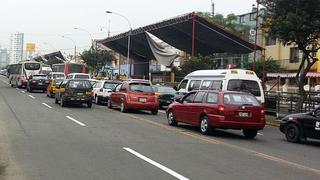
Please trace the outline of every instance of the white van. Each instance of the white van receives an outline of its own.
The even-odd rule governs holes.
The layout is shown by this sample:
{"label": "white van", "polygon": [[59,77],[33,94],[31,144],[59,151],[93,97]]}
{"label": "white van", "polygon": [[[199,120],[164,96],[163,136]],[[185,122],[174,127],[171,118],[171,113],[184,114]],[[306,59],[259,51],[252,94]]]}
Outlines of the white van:
{"label": "white van", "polygon": [[254,72],[249,70],[235,69],[222,69],[220,70],[201,70],[195,71],[187,75],[179,84],[177,88],[177,96],[183,95],[193,90],[202,89],[224,90],[235,91],[246,91],[252,93],[261,103],[265,102],[264,96],[264,92],[261,83],[261,81]]}

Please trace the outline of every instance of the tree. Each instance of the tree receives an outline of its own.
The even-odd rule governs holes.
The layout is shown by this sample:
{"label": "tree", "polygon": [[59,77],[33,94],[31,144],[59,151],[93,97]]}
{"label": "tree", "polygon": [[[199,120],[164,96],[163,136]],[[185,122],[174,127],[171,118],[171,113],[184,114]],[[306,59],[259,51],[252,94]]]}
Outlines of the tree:
{"label": "tree", "polygon": [[[265,62],[265,67],[266,73],[276,73],[285,72],[285,69],[280,66],[277,62],[278,61],[273,60],[272,58],[268,58]],[[262,78],[263,74],[262,69],[263,71],[263,62],[261,60],[257,60],[256,65],[256,69],[255,71],[258,77],[261,78]],[[253,67],[252,62],[244,65],[244,69],[253,70]]]}
{"label": "tree", "polygon": [[115,58],[109,51],[101,50],[94,50],[90,49],[92,50],[85,50],[81,55],[81,57],[87,65],[88,69],[92,70],[96,72],[103,67],[108,63],[112,62]]}
{"label": "tree", "polygon": [[299,92],[301,95],[296,107],[295,111],[298,112],[302,107],[303,103],[306,98],[305,92],[303,87],[304,85],[306,75],[312,66],[316,63],[318,59],[313,55],[318,51],[320,47],[319,41],[320,27],[320,0],[262,0],[260,3],[266,7],[267,11],[265,17],[264,26],[267,30],[268,34],[278,39],[285,45],[289,45],[293,44],[297,46],[299,50],[301,50],[303,54],[303,57],[296,75],[296,83],[299,88]]}

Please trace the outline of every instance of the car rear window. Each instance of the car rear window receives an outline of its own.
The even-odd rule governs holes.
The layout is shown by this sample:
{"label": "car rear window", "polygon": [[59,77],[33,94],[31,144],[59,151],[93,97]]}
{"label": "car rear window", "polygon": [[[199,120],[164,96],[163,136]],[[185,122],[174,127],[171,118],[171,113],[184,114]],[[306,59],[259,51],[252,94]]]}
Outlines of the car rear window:
{"label": "car rear window", "polygon": [[91,88],[91,85],[89,81],[70,81],[69,83],[69,87],[72,88],[82,89],[86,89]]}
{"label": "car rear window", "polygon": [[175,94],[176,91],[171,87],[159,86],[155,86],[153,87],[155,91],[160,93],[167,94]]}
{"label": "car rear window", "polygon": [[249,92],[255,96],[261,96],[260,88],[259,85],[257,81],[249,80],[233,79],[234,80],[229,80],[228,86],[227,90],[234,91],[238,91]]}
{"label": "car rear window", "polygon": [[58,86],[62,83],[63,80],[55,80],[55,85]]}
{"label": "car rear window", "polygon": [[118,84],[119,83],[105,82],[104,85],[104,89],[108,89],[113,90]]}
{"label": "car rear window", "polygon": [[64,78],[66,76],[63,74],[54,74],[51,76],[55,79],[56,78]]}
{"label": "car rear window", "polygon": [[90,79],[90,76],[86,75],[75,75],[75,79]]}
{"label": "car rear window", "polygon": [[261,106],[260,105],[260,104],[256,98],[252,95],[248,94],[239,94],[227,93],[229,94],[224,94],[224,104],[242,105]]}
{"label": "car rear window", "polygon": [[43,79],[48,77],[45,75],[34,75],[33,74],[32,79]]}
{"label": "car rear window", "polygon": [[25,63],[25,69],[28,70],[39,70],[40,68],[40,64],[38,63]]}
{"label": "car rear window", "polygon": [[131,83],[129,86],[131,91],[136,92],[145,92],[147,93],[154,92],[150,84],[140,83]]}

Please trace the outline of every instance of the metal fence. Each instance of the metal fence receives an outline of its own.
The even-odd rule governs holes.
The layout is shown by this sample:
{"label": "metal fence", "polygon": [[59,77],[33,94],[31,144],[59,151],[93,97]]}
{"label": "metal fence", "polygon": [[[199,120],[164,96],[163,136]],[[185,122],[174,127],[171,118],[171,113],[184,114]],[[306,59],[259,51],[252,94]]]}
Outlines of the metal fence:
{"label": "metal fence", "polygon": [[296,108],[297,103],[301,96],[305,96],[306,97],[301,109],[300,108],[299,112],[307,112],[312,110],[320,106],[320,94],[319,94],[315,92],[309,92],[304,94],[292,93],[279,92],[271,91],[266,91],[265,94],[265,108],[267,113],[271,113],[275,114],[278,118],[280,118],[288,114],[294,113]]}

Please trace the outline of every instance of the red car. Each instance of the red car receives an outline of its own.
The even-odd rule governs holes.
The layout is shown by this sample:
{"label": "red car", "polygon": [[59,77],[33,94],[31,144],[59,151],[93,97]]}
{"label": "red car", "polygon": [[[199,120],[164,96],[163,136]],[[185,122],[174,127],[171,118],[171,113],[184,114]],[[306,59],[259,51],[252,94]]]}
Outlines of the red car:
{"label": "red car", "polygon": [[110,96],[110,100],[108,102],[108,107],[111,108],[114,106],[119,106],[121,111],[121,112],[125,112],[129,110],[150,110],[152,114],[156,115],[158,113],[159,105],[159,101],[153,90],[153,89],[149,81],[140,80],[136,80],[134,81],[127,81],[120,84],[114,89]]}
{"label": "red car", "polygon": [[243,130],[243,134],[248,138],[254,138],[257,134],[258,130],[262,130],[265,125],[265,115],[263,107],[253,95],[244,92],[220,91],[207,90],[205,91],[194,91],[189,93],[177,102],[172,103],[167,110],[167,117],[169,125],[177,125],[178,121],[200,127],[201,133],[207,134],[214,128]]}

